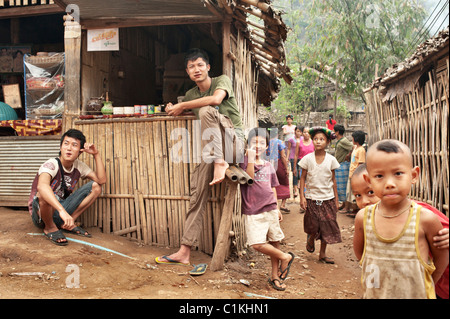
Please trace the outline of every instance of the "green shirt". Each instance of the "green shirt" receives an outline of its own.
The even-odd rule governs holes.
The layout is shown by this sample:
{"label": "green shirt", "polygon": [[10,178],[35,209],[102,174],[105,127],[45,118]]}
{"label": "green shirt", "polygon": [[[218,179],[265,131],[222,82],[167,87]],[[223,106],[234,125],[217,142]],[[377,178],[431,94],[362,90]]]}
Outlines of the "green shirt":
{"label": "green shirt", "polygon": [[[198,85],[186,92],[183,102],[190,101],[201,98],[207,96],[212,96],[217,89],[221,89],[225,91],[227,95],[224,99],[221,104],[216,107],[220,113],[230,118],[230,119],[233,124],[236,134],[239,138],[244,139],[244,133],[243,133],[241,116],[238,108],[231,81],[228,76],[224,75],[218,76],[220,77],[211,78],[211,85],[209,89],[204,92],[200,92]],[[192,110],[198,118],[199,107]]]}
{"label": "green shirt", "polygon": [[336,144],[336,148],[335,157],[339,163],[345,162],[345,158],[353,148],[353,143],[349,141],[346,137],[343,137],[337,141]]}

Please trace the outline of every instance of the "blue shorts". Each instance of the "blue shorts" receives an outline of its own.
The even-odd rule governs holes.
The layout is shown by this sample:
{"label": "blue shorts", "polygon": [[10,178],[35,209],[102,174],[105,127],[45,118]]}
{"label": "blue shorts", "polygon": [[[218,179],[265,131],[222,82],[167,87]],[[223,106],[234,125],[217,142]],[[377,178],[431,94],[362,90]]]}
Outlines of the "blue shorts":
{"label": "blue shorts", "polygon": [[[69,215],[73,214],[84,199],[91,193],[92,189],[93,181],[90,181],[78,189],[65,199],[59,199],[59,201]],[[39,199],[35,196],[32,203],[32,213],[31,217],[34,224],[38,227],[43,229],[45,226],[39,214]],[[64,223],[60,216],[58,211],[55,210],[53,216],[53,220],[56,226],[60,228]]]}

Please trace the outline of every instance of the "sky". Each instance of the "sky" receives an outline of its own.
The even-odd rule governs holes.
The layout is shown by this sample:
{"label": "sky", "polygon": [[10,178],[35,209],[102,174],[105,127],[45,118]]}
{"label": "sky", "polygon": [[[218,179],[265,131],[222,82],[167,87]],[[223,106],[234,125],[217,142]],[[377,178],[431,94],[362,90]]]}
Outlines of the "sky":
{"label": "sky", "polygon": [[448,14],[449,10],[449,0],[422,0],[427,11],[428,15],[424,22],[426,22],[426,26],[430,28],[431,35],[434,35],[449,25],[449,18]]}

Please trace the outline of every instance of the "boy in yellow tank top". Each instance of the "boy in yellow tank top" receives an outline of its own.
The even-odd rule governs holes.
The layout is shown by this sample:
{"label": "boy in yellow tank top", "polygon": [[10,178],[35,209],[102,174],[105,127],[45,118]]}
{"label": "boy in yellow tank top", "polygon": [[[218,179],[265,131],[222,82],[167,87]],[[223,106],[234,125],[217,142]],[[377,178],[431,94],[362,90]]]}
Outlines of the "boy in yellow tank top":
{"label": "boy in yellow tank top", "polygon": [[[411,152],[407,146],[395,140],[383,140],[370,147],[367,154],[367,167],[368,175],[363,176],[376,196],[380,198],[380,202],[362,209],[355,220],[354,251],[362,266],[362,282],[365,298],[435,298],[434,283],[438,281],[448,264],[448,249],[437,249],[433,244],[433,237],[442,227],[438,218],[430,211],[412,202],[408,196],[411,186],[419,179],[419,167],[413,167]],[[433,259],[429,260],[430,253]]]}

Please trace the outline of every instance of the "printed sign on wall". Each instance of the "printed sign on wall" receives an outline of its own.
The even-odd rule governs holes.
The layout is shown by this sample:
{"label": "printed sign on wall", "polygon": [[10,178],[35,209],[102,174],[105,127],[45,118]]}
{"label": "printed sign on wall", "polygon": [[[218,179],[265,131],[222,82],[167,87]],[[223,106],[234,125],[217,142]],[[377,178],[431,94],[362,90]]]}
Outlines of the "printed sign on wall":
{"label": "printed sign on wall", "polygon": [[98,29],[88,30],[87,37],[88,35],[88,48],[87,46],[88,51],[119,51],[119,28],[113,28],[111,29]]}

